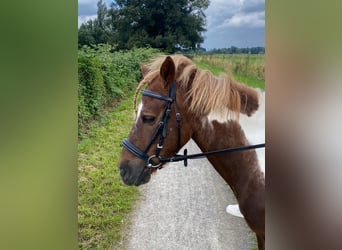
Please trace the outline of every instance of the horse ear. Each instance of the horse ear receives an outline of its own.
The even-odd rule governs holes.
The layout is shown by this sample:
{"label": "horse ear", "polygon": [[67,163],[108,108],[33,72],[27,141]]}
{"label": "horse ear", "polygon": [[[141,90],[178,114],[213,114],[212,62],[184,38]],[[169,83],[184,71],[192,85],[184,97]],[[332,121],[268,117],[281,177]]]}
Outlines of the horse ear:
{"label": "horse ear", "polygon": [[150,70],[148,67],[143,64],[140,65],[141,72],[144,78],[146,75],[147,75]]}
{"label": "horse ear", "polygon": [[164,86],[166,89],[175,79],[175,66],[174,62],[170,56],[167,56],[161,66],[160,71],[160,75],[164,80],[165,81]]}

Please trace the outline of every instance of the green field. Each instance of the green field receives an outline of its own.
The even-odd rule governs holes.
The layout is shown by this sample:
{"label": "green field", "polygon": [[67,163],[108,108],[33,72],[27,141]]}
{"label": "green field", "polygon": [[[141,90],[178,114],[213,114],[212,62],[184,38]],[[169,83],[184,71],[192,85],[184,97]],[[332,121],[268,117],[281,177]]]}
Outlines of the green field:
{"label": "green field", "polygon": [[[82,133],[78,146],[78,201],[79,249],[115,249],[120,241],[123,227],[130,223],[129,215],[140,194],[138,188],[125,186],[122,182],[117,167],[120,153],[122,149],[120,145],[121,140],[127,136],[131,128],[134,119],[132,103],[134,90],[127,90],[116,102],[122,101],[113,107],[105,107],[97,119],[89,121],[86,132]],[[234,65],[239,65],[246,60],[246,55],[221,55],[211,56],[197,56],[193,58],[195,63],[201,68],[210,70],[216,75],[222,72],[228,72],[224,69],[234,69]],[[259,79],[251,75],[246,67],[246,72],[238,74],[233,72],[233,77],[238,81],[264,89],[264,79]],[[248,66],[256,64],[263,65],[263,56],[250,56],[248,60]],[[135,58],[135,55],[127,55],[126,58]],[[140,72],[129,72],[135,76]],[[131,65],[130,68],[121,70],[131,70]],[[136,52],[141,54],[141,50]],[[135,67],[137,71],[139,67]]]}
{"label": "green field", "polygon": [[211,70],[214,74],[225,73],[231,75],[236,81],[247,84],[247,85],[264,90],[265,88],[265,80],[264,59],[264,55],[257,55],[235,54],[219,54],[217,55],[197,55],[193,57],[194,62],[201,68]]}

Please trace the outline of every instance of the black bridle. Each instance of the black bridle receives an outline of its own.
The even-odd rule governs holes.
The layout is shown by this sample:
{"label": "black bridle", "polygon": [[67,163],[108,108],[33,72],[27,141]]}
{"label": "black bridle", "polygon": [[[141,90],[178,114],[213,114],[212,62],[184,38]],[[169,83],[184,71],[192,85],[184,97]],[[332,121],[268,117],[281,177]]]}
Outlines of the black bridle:
{"label": "black bridle", "polygon": [[[147,163],[146,167],[151,168],[156,168],[161,169],[163,163],[169,162],[173,162],[184,161],[184,166],[187,166],[188,162],[188,159],[197,159],[206,157],[211,155],[222,154],[233,152],[248,150],[265,147],[265,143],[238,147],[219,150],[189,155],[187,155],[187,149],[184,149],[183,155],[178,154],[172,157],[163,157],[159,155],[163,147],[164,143],[167,133],[168,122],[170,118],[171,108],[172,104],[174,103],[177,125],[178,135],[177,148],[177,152],[180,148],[181,138],[181,117],[177,107],[176,98],[176,81],[173,81],[170,88],[167,96],[165,96],[156,92],[148,90],[142,90],[142,95],[162,100],[166,102],[164,112],[162,118],[153,134],[149,143],[144,152],[132,143],[126,137],[122,142],[122,146],[134,155],[139,158],[143,160]],[[147,153],[159,135],[159,142],[156,148],[155,154],[150,156]],[[158,162],[156,162],[152,159],[158,159]]]}
{"label": "black bridle", "polygon": [[[160,155],[161,150],[162,150],[167,133],[168,122],[170,118],[172,104],[174,103],[176,116],[178,135],[177,148],[177,152],[180,148],[181,132],[181,118],[178,109],[176,101],[176,81],[173,81],[171,85],[167,96],[165,96],[156,92],[148,90],[142,90],[142,95],[162,100],[166,102],[164,112],[162,117],[155,131],[154,132],[148,145],[144,151],[141,150],[127,139],[126,137],[122,142],[123,147],[139,158],[145,160],[147,163],[147,167],[154,168],[161,168],[162,163]],[[159,142],[156,148],[155,154],[151,156],[147,155],[147,153],[159,135]],[[157,163],[152,160],[157,158],[160,161]]]}

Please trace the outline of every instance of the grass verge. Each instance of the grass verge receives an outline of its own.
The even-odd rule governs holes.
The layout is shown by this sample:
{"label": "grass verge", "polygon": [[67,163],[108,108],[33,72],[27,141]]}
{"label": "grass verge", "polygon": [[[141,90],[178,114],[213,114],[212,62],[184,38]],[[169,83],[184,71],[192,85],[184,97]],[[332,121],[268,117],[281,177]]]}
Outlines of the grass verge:
{"label": "grass verge", "polygon": [[104,114],[99,121],[93,123],[89,131],[78,144],[78,172],[79,176],[78,189],[78,208],[79,238],[79,249],[104,249],[115,248],[115,245],[120,241],[123,225],[127,223],[125,215],[131,211],[134,203],[138,198],[140,194],[137,188],[125,186],[122,182],[118,170],[117,165],[121,149],[120,143],[122,139],[128,135],[134,118],[133,113],[132,103],[134,91],[130,91],[118,107]]}

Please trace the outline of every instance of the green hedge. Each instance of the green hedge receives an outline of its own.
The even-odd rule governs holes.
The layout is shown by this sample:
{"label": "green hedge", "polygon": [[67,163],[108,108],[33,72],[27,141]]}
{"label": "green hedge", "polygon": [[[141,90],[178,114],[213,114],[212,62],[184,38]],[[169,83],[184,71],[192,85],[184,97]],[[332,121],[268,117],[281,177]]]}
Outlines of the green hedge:
{"label": "green hedge", "polygon": [[113,48],[108,45],[98,45],[92,48],[85,46],[78,51],[78,119],[79,135],[83,133],[87,128],[90,120],[97,119],[105,107],[110,104],[121,99],[124,94],[130,89],[136,86],[136,84],[141,78],[140,67],[140,63],[145,61],[153,56],[157,55],[159,51],[151,48],[139,49],[135,49],[124,52],[111,52]]}

